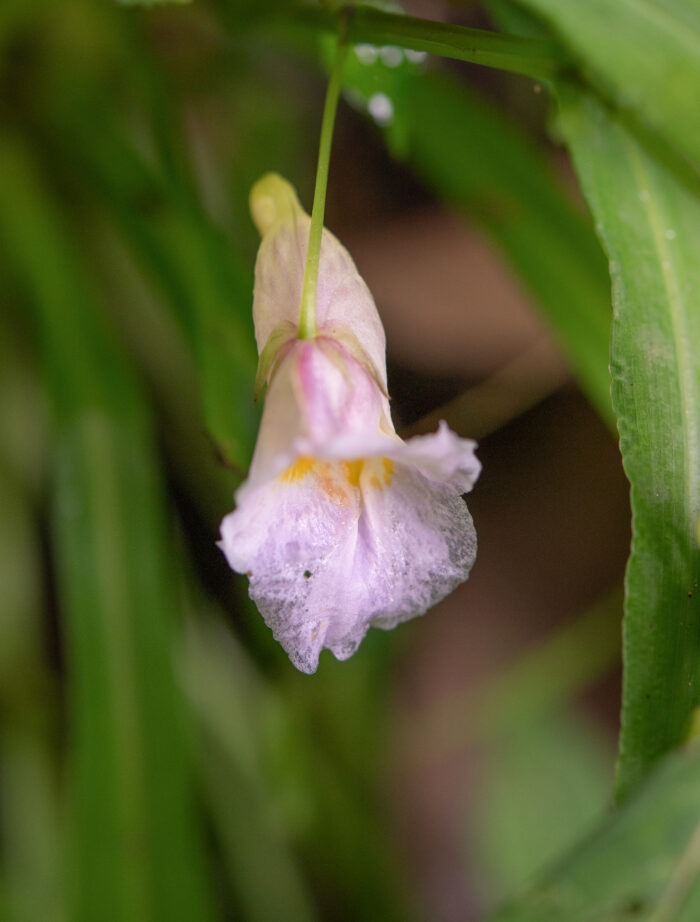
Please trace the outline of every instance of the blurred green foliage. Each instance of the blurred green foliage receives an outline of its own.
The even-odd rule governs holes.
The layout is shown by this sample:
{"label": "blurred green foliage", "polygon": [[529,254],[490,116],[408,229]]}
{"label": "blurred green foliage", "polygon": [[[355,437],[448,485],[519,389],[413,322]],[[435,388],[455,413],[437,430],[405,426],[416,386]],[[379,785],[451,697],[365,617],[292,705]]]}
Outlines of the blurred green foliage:
{"label": "blurred green foliage", "polygon": [[[348,664],[325,661],[314,679],[294,674],[213,547],[217,524],[249,463],[259,415],[252,399],[256,362],[250,313],[256,236],[247,214],[247,189],[268,168],[289,175],[309,202],[328,45],[339,15],[326,8],[279,3],[130,4],[25,0],[0,7],[0,280],[3,293],[0,338],[0,915],[12,922],[122,920],[401,920],[430,917],[398,836],[386,793],[402,772],[391,760],[397,671],[404,640],[374,635]],[[484,776],[478,814],[465,837],[488,904],[528,884],[495,918],[517,920],[692,919],[696,916],[700,791],[695,748],[678,753],[698,702],[700,674],[698,572],[700,354],[697,185],[700,36],[697,3],[653,0],[582,4],[524,0],[520,7],[493,1],[491,13],[508,35],[362,8],[351,18],[346,98],[374,127],[365,132],[430,191],[482,229],[536,302],[591,403],[611,427],[619,426],[623,459],[632,488],[634,538],[626,585],[624,704],[617,809],[551,872],[544,868],[592,825],[610,799],[605,748],[570,708],[571,700],[614,665],[616,613],[606,608],[563,628],[463,709],[449,705],[411,729],[417,748],[481,746]],[[538,120],[509,105],[502,70],[536,79],[559,100],[553,128],[570,148],[594,221],[590,221],[555,167]],[[482,93],[470,76],[416,50],[496,68]],[[603,249],[613,278],[611,376],[608,371],[609,299]],[[390,115],[371,104],[377,93],[390,102]]]}
{"label": "blurred green foliage", "polygon": [[626,808],[611,816],[594,835],[589,836],[527,895],[493,915],[492,922],[553,922],[564,919],[576,922],[592,919],[624,919],[689,921],[696,918],[700,904],[697,870],[698,864],[698,747],[694,746],[670,757]]}

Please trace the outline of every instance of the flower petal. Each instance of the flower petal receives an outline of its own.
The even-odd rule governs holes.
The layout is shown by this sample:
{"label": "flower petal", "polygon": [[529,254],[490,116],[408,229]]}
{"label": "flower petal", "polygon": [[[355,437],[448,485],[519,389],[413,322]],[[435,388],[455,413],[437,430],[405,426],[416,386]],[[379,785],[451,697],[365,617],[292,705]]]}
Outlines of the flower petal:
{"label": "flower petal", "polygon": [[[297,668],[306,673],[315,672],[331,618],[342,617],[353,606],[351,580],[343,574],[344,566],[351,562],[359,512],[359,496],[333,472],[321,471],[318,476],[314,474],[286,480],[279,478],[244,496],[235,511],[223,519],[220,545],[233,569],[249,576],[249,592],[277,641],[282,645]],[[327,484],[321,483],[326,474]]]}
{"label": "flower petal", "polygon": [[[251,193],[251,209],[263,237],[256,262],[253,313],[258,351],[262,352],[274,330],[286,321],[298,326],[302,286],[311,218],[302,210],[292,185],[275,174],[268,174],[255,185]],[[369,357],[382,386],[386,391],[385,336],[371,293],[360,276],[350,255],[332,233],[323,229],[317,288],[317,325],[320,331],[343,328],[351,331]]]}
{"label": "flower petal", "polygon": [[451,485],[430,480],[415,469],[396,463],[391,485],[384,489],[363,491],[363,520],[366,524],[364,541],[373,563],[367,600],[376,609],[370,620],[373,625],[387,629],[416,615],[424,614],[467,578],[475,559],[477,548],[476,532],[465,502]]}
{"label": "flower petal", "polygon": [[430,608],[466,579],[476,556],[476,534],[465,503],[452,486],[431,481],[413,468],[397,464],[382,479],[369,462],[353,465],[309,462],[309,468],[297,465],[292,473],[245,495],[237,510],[223,520],[221,546],[233,569],[249,574],[251,594],[266,622],[297,668],[308,673],[315,671],[321,649],[329,648],[339,660],[351,656],[372,624],[387,629]]}
{"label": "flower petal", "polygon": [[444,420],[439,422],[438,432],[414,437],[402,443],[403,448],[396,448],[391,456],[398,461],[415,467],[432,480],[450,484],[461,493],[470,492],[481,471],[481,465],[475,455],[477,445],[475,441],[457,436],[448,426]]}
{"label": "flower petal", "polygon": [[257,389],[267,383],[267,398],[249,477],[236,494],[237,509],[222,521],[220,545],[233,569],[249,576],[250,594],[276,637],[300,671],[315,672],[321,650],[328,647],[339,660],[351,656],[372,624],[387,629],[432,607],[467,577],[476,556],[476,534],[461,493],[469,491],[481,471],[473,441],[457,437],[442,422],[437,433],[403,442],[393,428],[386,389],[385,338],[375,305],[349,254],[329,232],[323,231],[317,292],[317,335],[311,340],[296,339],[310,221],[290,184],[271,173],[253,187],[250,210],[263,237],[256,265],[254,317],[260,362]]}
{"label": "flower petal", "polygon": [[378,430],[340,431],[319,446],[310,439],[299,438],[295,444],[298,455],[312,455],[328,460],[350,460],[369,457],[386,457],[404,465],[417,469],[427,478],[436,482],[448,484],[460,493],[470,492],[481,471],[481,465],[475,454],[477,444],[472,440],[460,437],[450,430],[445,421],[440,421],[438,432],[414,437],[405,442],[396,435]]}
{"label": "flower petal", "polygon": [[381,427],[393,434],[387,400],[368,371],[339,344],[323,337],[309,341],[295,340],[278,363],[269,386],[255,452],[248,479],[237,495],[238,500],[249,489],[277,476],[299,456],[326,458],[325,447],[350,435],[362,439],[365,432],[379,432]]}

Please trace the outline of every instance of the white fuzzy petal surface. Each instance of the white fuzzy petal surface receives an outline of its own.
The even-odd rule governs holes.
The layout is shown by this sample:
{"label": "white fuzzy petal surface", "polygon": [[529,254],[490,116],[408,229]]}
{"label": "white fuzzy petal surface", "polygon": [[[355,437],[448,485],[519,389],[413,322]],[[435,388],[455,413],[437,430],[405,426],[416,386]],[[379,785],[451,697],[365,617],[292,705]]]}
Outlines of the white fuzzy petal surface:
{"label": "white fuzzy petal surface", "polygon": [[341,464],[323,464],[292,483],[281,478],[247,495],[237,510],[223,519],[221,547],[233,569],[249,574],[250,594],[270,628],[297,668],[306,673],[315,672],[321,650],[328,647],[339,660],[352,656],[371,625],[387,629],[428,610],[467,578],[476,555],[476,534],[465,502],[451,485],[432,481],[415,469],[396,463],[389,483],[375,486],[377,461],[365,463],[358,485],[349,483]]}

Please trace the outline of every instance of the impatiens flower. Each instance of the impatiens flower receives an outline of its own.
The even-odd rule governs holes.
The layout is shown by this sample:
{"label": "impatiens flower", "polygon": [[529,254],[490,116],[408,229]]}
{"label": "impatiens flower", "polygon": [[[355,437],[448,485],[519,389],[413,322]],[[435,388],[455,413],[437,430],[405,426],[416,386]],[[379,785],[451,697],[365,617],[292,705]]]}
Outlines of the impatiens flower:
{"label": "impatiens flower", "polygon": [[442,422],[437,433],[402,441],[393,429],[387,396],[384,331],[371,295],[345,248],[327,230],[323,231],[316,304],[317,335],[311,339],[297,338],[299,312],[310,219],[301,208],[292,187],[277,175],[268,175],[258,182],[251,193],[251,209],[262,238],[256,266],[253,312],[260,360],[259,387],[267,386],[266,403],[249,475],[236,494],[237,508],[222,521],[220,545],[233,570],[249,575],[250,594],[275,636],[300,671],[314,673],[321,649],[329,648],[340,661],[352,655],[371,625],[387,629],[429,609],[467,578],[476,554],[476,532],[462,495],[470,490],[481,470],[471,441],[458,437]]}

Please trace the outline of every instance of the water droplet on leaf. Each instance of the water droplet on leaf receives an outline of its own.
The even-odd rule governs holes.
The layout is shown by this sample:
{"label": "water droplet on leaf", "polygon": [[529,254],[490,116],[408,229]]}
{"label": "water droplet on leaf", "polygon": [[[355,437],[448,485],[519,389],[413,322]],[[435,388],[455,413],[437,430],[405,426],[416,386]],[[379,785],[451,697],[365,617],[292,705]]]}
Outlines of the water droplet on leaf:
{"label": "water droplet on leaf", "polygon": [[377,61],[379,53],[378,49],[372,44],[357,44],[354,49],[356,57],[361,64],[368,65],[372,65]]}
{"label": "water droplet on leaf", "polygon": [[368,112],[380,126],[387,126],[393,121],[394,113],[394,106],[392,100],[384,93],[375,93],[370,98],[368,102]]}
{"label": "water droplet on leaf", "polygon": [[382,47],[379,52],[381,59],[385,66],[392,68],[398,67],[401,63],[403,59],[403,53],[401,49],[396,46],[388,45]]}

